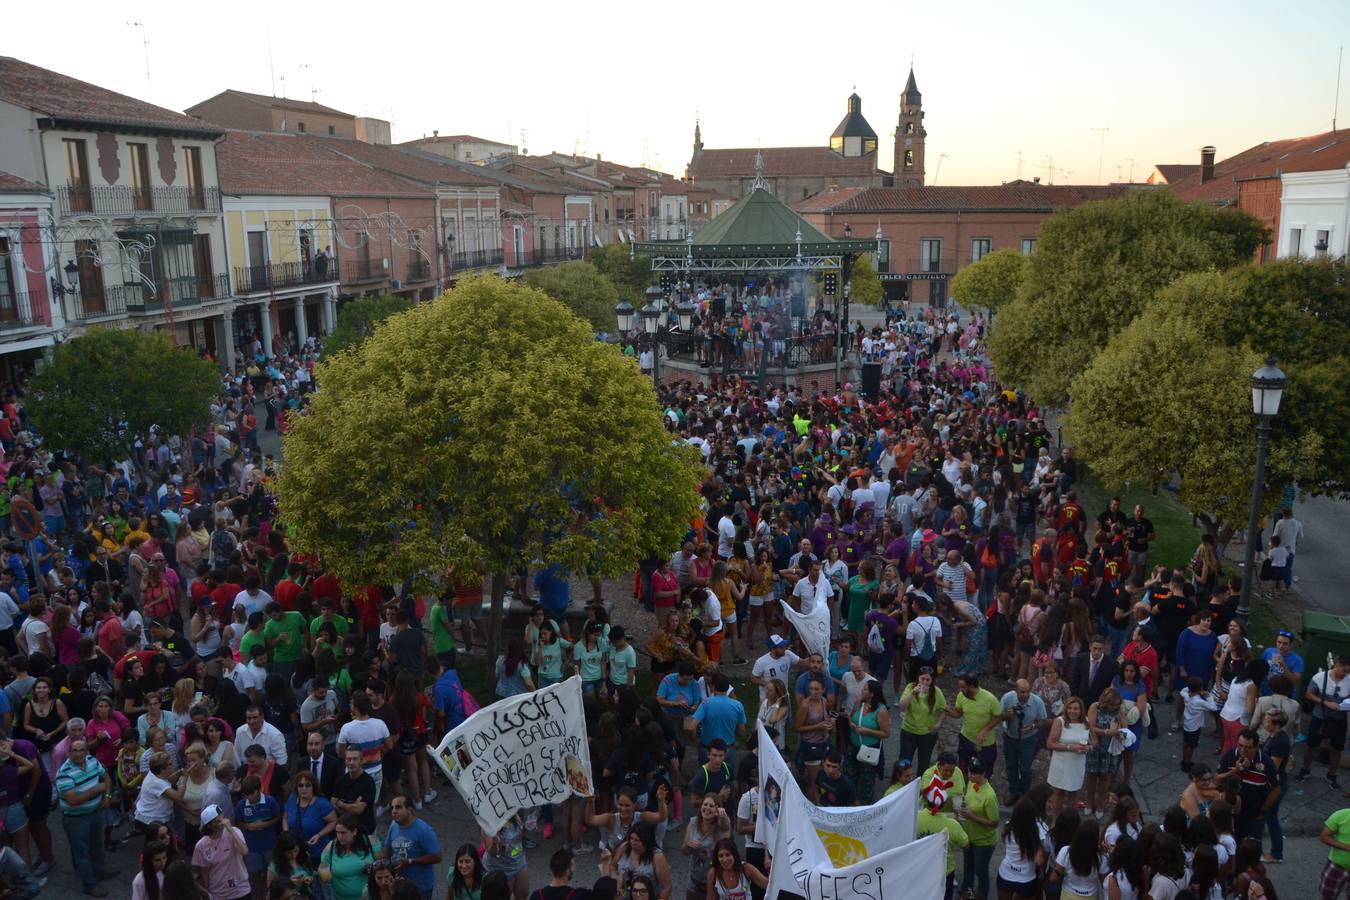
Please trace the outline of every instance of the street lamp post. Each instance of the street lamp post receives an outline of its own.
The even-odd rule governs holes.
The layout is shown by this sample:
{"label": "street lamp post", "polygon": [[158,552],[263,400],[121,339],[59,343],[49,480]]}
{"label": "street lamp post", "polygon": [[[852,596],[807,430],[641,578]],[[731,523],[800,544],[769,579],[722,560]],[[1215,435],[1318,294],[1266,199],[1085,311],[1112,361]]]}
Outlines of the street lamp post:
{"label": "street lamp post", "polygon": [[[670,306],[664,298],[659,287],[653,286],[645,292],[649,300],[640,311],[635,311],[630,303],[622,302],[614,308],[622,331],[626,325],[631,328],[637,328],[637,320],[641,319],[641,327],[651,346],[652,358],[652,374],[654,385],[659,388],[661,347],[670,348],[677,336],[669,321]],[[674,308],[678,318],[677,328],[681,335],[687,334],[691,327],[695,306],[692,302],[684,301],[676,304]]]}
{"label": "street lamp post", "polygon": [[1250,603],[1255,571],[1256,538],[1264,489],[1264,471],[1272,420],[1278,413],[1284,390],[1287,384],[1287,376],[1276,366],[1274,357],[1268,357],[1264,366],[1250,377],[1253,411],[1257,418],[1257,455],[1246,539],[1245,559],[1240,596],[1236,616],[1245,623],[1251,614]]}

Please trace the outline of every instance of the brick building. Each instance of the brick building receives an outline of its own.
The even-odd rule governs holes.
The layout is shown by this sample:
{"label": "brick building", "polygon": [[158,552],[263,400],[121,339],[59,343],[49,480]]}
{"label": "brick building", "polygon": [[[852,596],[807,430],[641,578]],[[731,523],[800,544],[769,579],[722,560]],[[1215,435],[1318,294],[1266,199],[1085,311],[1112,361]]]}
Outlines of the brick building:
{"label": "brick building", "polygon": [[184,110],[187,115],[226,127],[245,130],[305,133],[352,138],[358,138],[356,116],[314,102],[269,96],[229,89]]}
{"label": "brick building", "polygon": [[1062,186],[1016,181],[997,186],[944,186],[849,189],[827,192],[796,204],[796,210],[830,237],[868,237],[880,230],[887,253],[878,262],[882,280],[892,301],[914,300],[940,304],[946,301],[949,279],[963,267],[997,249],[1014,248],[1027,255],[1034,251],[1041,223],[1055,210],[1075,207],[1089,201],[1117,197],[1131,188],[1127,185],[1089,186]]}
{"label": "brick building", "polygon": [[[1270,238],[1256,251],[1255,260],[1259,265],[1279,255],[1312,255],[1319,235],[1324,231],[1326,243],[1345,245],[1347,225],[1342,216],[1340,222],[1315,220],[1291,222],[1286,228],[1282,223],[1288,189],[1285,176],[1293,173],[1342,170],[1350,163],[1350,136],[1343,132],[1325,132],[1304,137],[1267,141],[1221,161],[1216,161],[1216,149],[1211,146],[1202,147],[1200,165],[1183,177],[1168,181],[1166,188],[1187,202],[1209,202],[1221,207],[1237,207],[1260,219],[1270,231]],[[1300,246],[1306,236],[1308,244]]]}

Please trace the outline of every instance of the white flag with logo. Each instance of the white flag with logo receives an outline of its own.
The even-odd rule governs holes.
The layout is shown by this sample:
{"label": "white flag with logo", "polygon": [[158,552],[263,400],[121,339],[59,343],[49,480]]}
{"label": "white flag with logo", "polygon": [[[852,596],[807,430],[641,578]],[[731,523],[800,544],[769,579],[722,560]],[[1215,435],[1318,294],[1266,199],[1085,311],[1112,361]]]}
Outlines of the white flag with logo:
{"label": "white flag with logo", "polygon": [[788,781],[784,788],[772,854],[773,859],[766,896],[770,900],[779,900],[781,894],[799,895],[811,900],[944,900],[946,885],[946,859],[948,836],[946,831],[862,855],[857,847],[832,845],[833,836],[822,839],[819,827],[814,827],[812,807],[794,781]]}
{"label": "white flag with logo", "polygon": [[828,659],[831,630],[830,625],[830,612],[828,604],[823,602],[816,602],[808,613],[801,613],[794,609],[785,601],[780,601],[785,613],[802,639],[810,653],[819,653],[824,659]]}

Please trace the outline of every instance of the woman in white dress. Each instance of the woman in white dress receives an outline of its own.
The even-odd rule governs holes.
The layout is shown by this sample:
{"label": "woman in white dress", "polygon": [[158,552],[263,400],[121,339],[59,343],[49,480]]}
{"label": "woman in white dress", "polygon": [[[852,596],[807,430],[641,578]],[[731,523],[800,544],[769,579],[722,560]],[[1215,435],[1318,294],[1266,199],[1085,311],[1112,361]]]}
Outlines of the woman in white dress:
{"label": "woman in white dress", "polygon": [[1056,818],[1066,797],[1073,804],[1077,792],[1082,788],[1085,775],[1087,753],[1091,750],[1093,739],[1086,722],[1084,705],[1080,698],[1071,697],[1065,702],[1063,713],[1052,724],[1046,746],[1052,752],[1046,781],[1054,790],[1051,803]]}

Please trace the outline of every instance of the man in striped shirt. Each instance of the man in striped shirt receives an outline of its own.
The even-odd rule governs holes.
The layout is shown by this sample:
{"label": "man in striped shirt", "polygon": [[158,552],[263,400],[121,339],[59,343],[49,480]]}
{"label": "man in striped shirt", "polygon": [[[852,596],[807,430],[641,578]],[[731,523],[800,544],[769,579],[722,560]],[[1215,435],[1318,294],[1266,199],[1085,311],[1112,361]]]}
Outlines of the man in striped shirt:
{"label": "man in striped shirt", "polygon": [[85,895],[105,898],[109,893],[97,883],[118,876],[118,871],[105,869],[102,811],[108,804],[112,780],[101,764],[90,756],[85,740],[71,741],[68,757],[58,770],[55,781],[63,823],[69,841],[73,865],[82,880]]}

